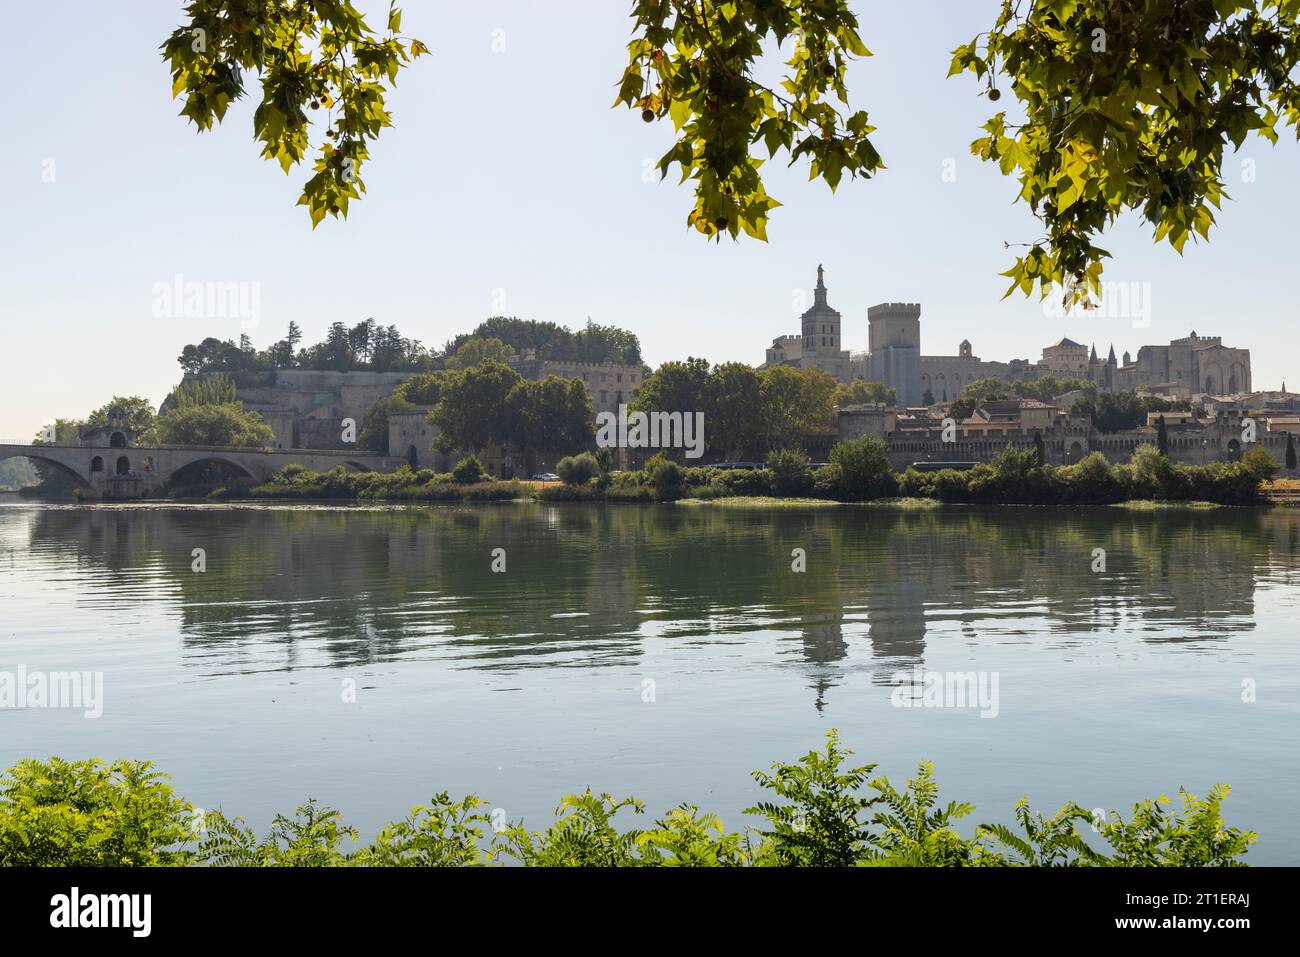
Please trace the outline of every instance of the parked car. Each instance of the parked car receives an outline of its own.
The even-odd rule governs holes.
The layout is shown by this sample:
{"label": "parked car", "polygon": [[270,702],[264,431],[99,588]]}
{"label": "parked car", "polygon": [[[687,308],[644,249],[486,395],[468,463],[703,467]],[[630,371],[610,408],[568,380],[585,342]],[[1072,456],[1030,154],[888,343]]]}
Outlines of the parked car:
{"label": "parked car", "polygon": [[531,479],[533,481],[550,482],[558,481],[561,479],[556,473],[538,473],[533,475]]}

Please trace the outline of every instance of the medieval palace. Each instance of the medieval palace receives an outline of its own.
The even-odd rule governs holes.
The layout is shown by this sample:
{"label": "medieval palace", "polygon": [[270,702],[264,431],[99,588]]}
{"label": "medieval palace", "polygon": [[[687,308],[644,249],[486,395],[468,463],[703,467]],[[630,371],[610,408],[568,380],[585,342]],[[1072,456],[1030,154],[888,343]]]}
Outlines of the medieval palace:
{"label": "medieval palace", "polygon": [[1040,360],[985,361],[974,355],[970,340],[960,342],[956,355],[922,355],[919,303],[882,303],[868,308],[868,350],[854,353],[843,346],[841,314],[829,305],[823,270],[819,264],[813,304],[801,317],[801,334],[776,337],[767,349],[763,367],[784,364],[798,368],[817,367],[845,383],[858,379],[880,382],[897,390],[899,408],[953,401],[967,384],[981,378],[995,377],[1010,381],[1030,381],[1046,375],[1088,380],[1104,391],[1145,389],[1155,394],[1188,399],[1198,395],[1235,395],[1252,391],[1249,350],[1224,346],[1220,337],[1199,337],[1196,332],[1167,344],[1140,346],[1135,360],[1127,351],[1119,361],[1112,345],[1104,361],[1095,349],[1066,338],[1043,349]]}

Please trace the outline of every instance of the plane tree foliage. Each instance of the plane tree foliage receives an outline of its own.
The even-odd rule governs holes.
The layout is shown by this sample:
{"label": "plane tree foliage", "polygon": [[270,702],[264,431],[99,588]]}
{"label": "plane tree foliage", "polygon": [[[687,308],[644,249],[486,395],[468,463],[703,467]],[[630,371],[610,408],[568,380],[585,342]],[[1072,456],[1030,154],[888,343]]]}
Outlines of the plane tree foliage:
{"label": "plane tree foliage", "polygon": [[1296,128],[1300,117],[1300,89],[1295,76],[1300,50],[1300,0],[1004,0],[993,28],[954,50],[950,75],[970,72],[987,85],[988,98],[997,102],[1004,86],[1015,98],[1017,109],[993,114],[971,152],[1020,182],[1018,200],[1029,205],[1044,231],[1005,273],[1012,281],[1007,291],[1046,296],[1060,284],[1067,304],[1094,302],[1107,252],[1095,242],[1122,213],[1135,212],[1154,229],[1155,242],[1166,241],[1181,253],[1188,239],[1207,239],[1226,193],[1224,151],[1239,148],[1254,133],[1276,144],[1279,126]]}
{"label": "plane tree foliage", "polygon": [[836,432],[834,397],[837,381],[822,369],[775,366],[760,370],[735,361],[711,367],[705,359],[693,358],[663,363],[638,388],[629,407],[634,411],[655,412],[704,413],[704,444],[709,451],[727,456],[755,457],[772,450],[801,448],[815,437],[824,438]]}
{"label": "plane tree foliage", "polygon": [[[1026,241],[1006,275],[1025,296],[1064,287],[1066,305],[1094,303],[1107,251],[1096,243],[1119,216],[1134,213],[1180,253],[1189,239],[1207,239],[1226,192],[1224,156],[1256,133],[1271,142],[1300,119],[1300,0],[1004,0],[990,5],[991,27],[953,51],[949,76],[972,73],[994,103],[1008,90],[1015,104],[989,117],[971,151],[1019,181],[1017,195],[1042,225],[1042,236]],[[662,177],[675,168],[695,193],[686,224],[711,239],[766,236],[768,215],[780,203],[766,192],[761,169],[768,160],[807,161],[810,176],[835,189],[845,176],[869,178],[884,167],[866,110],[851,108],[845,70],[852,59],[870,56],[847,0],[633,0],[627,65],[616,82],[615,106],[627,107],[647,123],[671,122],[674,142],[656,163]],[[252,122],[263,155],[288,171],[308,157],[314,115],[324,131],[301,197],[315,227],[326,215],[343,216],[365,188],[358,174],[381,130],[393,122],[385,101],[401,71],[429,48],[401,33],[402,11],[390,6],[384,30],[375,30],[348,0],[188,0],[185,18],[161,46],[184,117],[208,131],[246,91],[245,74],[256,74],[261,97]]]}
{"label": "plane tree foliage", "polygon": [[[307,207],[314,228],[326,215],[346,217],[350,202],[366,190],[359,172],[369,157],[369,145],[392,120],[385,101],[403,67],[428,50],[421,41],[401,35],[401,10],[390,6],[384,30],[377,32],[350,0],[192,0],[183,7],[188,21],[175,29],[161,46],[172,75],[172,96],[184,100],[181,114],[203,132],[222,120],[231,104],[246,95],[245,74],[255,72],[262,96],[253,116],[254,134],[265,158],[277,162],[286,173],[311,155],[314,174],[305,183],[299,204]],[[308,111],[321,116],[322,140],[314,150],[309,141],[312,124]]]}

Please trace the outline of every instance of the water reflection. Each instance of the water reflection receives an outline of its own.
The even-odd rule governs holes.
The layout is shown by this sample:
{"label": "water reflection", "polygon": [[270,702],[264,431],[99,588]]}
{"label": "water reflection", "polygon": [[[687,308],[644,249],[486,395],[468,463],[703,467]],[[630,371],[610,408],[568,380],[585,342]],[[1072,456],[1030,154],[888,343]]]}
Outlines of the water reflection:
{"label": "water reflection", "polygon": [[[594,668],[635,665],[666,643],[725,647],[733,662],[768,653],[802,671],[818,710],[857,661],[877,684],[925,660],[928,643],[938,639],[1076,642],[1121,632],[1145,643],[1216,642],[1253,629],[1257,583],[1292,580],[1300,541],[1300,515],[1285,510],[1137,513],[1116,510],[970,509],[900,512],[872,508],[743,510],[703,507],[610,507],[501,504],[475,507],[357,508],[257,507],[0,509],[0,547],[8,550],[6,596],[21,592],[23,579],[75,592],[78,606],[120,613],[136,607],[165,608],[181,637],[181,664],[205,675],[368,665],[418,658],[471,669]],[[505,549],[506,572],[492,573],[492,551]],[[806,551],[807,571],[791,571],[794,548]],[[196,547],[206,551],[206,572],[190,569]],[[1105,550],[1105,572],[1093,572],[1098,548]]]}

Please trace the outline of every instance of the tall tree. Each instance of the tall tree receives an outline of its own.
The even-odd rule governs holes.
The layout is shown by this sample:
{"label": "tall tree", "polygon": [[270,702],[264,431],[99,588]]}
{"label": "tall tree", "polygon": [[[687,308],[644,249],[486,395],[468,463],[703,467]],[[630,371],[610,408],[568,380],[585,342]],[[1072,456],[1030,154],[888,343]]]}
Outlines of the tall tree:
{"label": "tall tree", "polygon": [[459,346],[453,355],[447,357],[446,364],[449,369],[463,369],[478,365],[485,361],[505,362],[516,353],[511,346],[496,338],[469,337]]}
{"label": "tall tree", "polygon": [[511,391],[523,378],[518,372],[498,362],[489,361],[469,369],[447,373],[437,405],[430,415],[430,421],[440,430],[435,444],[444,452],[464,449],[479,452],[491,445],[507,445],[516,434],[508,398]]}
{"label": "tall tree", "polygon": [[897,390],[878,382],[855,379],[847,385],[839,385],[835,390],[833,397],[834,404],[838,407],[853,404],[878,403],[897,404]]}
{"label": "tall tree", "polygon": [[691,413],[707,410],[709,391],[710,367],[707,360],[689,357],[684,361],[672,361],[664,363],[642,382],[635,392],[631,406],[635,410]]}
{"label": "tall tree", "polygon": [[506,397],[507,413],[512,424],[508,445],[527,456],[530,471],[537,454],[552,458],[589,449],[594,438],[594,416],[590,397],[581,380],[549,376],[541,380],[523,380],[514,385]]}
{"label": "tall tree", "polygon": [[708,397],[705,410],[704,435],[708,449],[722,452],[727,458],[758,455],[763,446],[763,434],[760,410],[762,405],[762,380],[760,374],[749,365],[736,362],[726,362],[713,367],[708,386]]}
{"label": "tall tree", "polygon": [[812,436],[824,436],[835,431],[835,416],[833,396],[838,382],[822,369],[812,368],[798,370],[789,366],[777,365],[762,371],[760,416],[766,448],[770,450],[804,448]]}

